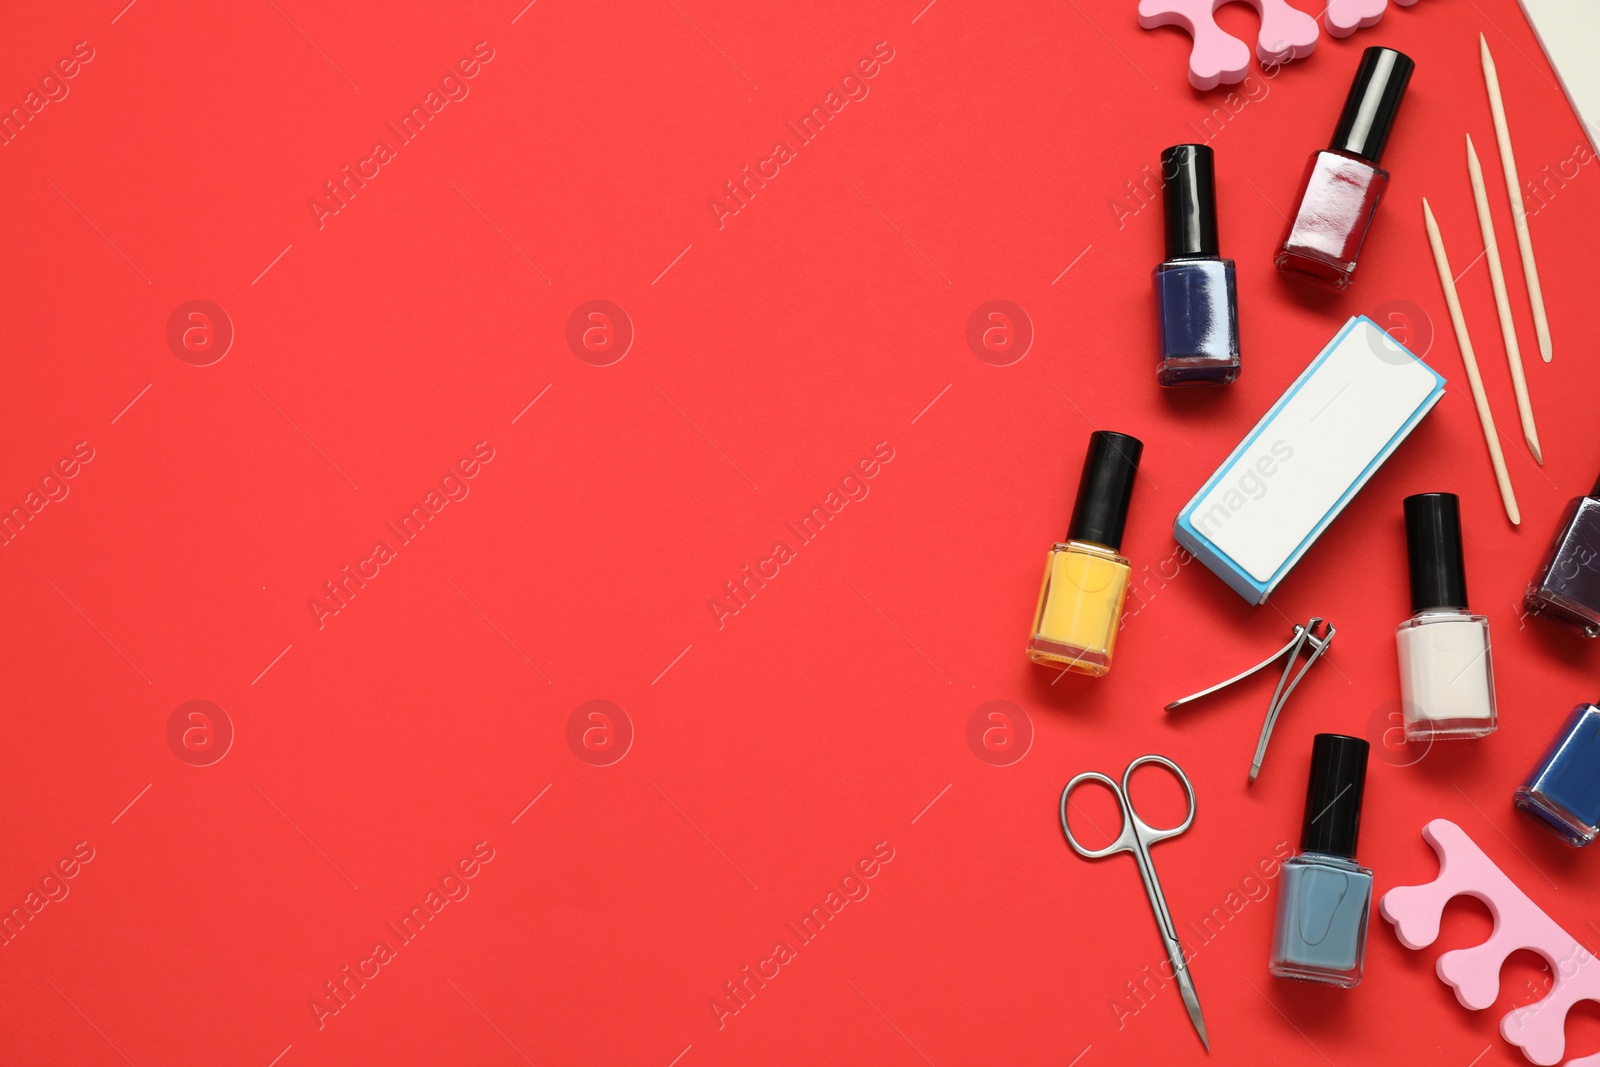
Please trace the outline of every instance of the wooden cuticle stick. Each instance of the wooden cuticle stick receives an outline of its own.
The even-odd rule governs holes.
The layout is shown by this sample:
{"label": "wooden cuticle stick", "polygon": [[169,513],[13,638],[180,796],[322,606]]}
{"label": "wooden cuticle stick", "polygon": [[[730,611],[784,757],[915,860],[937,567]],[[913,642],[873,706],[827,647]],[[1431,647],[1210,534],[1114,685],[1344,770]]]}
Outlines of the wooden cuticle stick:
{"label": "wooden cuticle stick", "polygon": [[1472,395],[1506,512],[1512,523],[1520,526],[1520,512],[1517,504],[1467,328],[1439,228],[1427,200],[1423,197],[1422,204],[1426,230],[1467,375]]}
{"label": "wooden cuticle stick", "polygon": [[1480,53],[1510,205],[1538,341],[1543,361],[1551,363],[1553,352],[1548,323],[1528,226],[1527,214],[1520,187],[1496,67],[1484,36],[1480,32]]}
{"label": "wooden cuticle stick", "polygon": [[1507,291],[1497,241],[1480,163],[1471,138],[1468,134],[1466,138],[1468,168],[1499,320],[1525,441],[1535,461],[1542,466],[1544,461],[1536,427]]}

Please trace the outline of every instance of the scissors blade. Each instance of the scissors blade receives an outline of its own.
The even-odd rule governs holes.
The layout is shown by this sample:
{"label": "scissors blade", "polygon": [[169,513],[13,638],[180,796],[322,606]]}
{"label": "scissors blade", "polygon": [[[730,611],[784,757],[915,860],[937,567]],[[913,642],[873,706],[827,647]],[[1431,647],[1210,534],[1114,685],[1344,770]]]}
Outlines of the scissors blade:
{"label": "scissors blade", "polygon": [[1168,951],[1173,967],[1177,984],[1190,1019],[1205,1049],[1209,1053],[1209,1042],[1202,1010],[1188,968],[1182,961],[1182,947],[1169,944]]}
{"label": "scissors blade", "polygon": [[1207,1052],[1209,1052],[1209,1043],[1202,1013],[1185,958],[1184,951],[1163,892],[1151,861],[1148,844],[1141,835],[1132,851],[1143,881],[1156,922],[1187,1012]]}

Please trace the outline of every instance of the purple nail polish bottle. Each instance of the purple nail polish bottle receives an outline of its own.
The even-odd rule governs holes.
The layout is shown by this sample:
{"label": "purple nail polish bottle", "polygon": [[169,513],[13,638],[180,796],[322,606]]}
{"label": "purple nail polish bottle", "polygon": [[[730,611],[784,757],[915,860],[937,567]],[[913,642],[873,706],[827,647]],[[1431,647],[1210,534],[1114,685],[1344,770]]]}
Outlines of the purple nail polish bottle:
{"label": "purple nail polish bottle", "polygon": [[1563,512],[1557,532],[1524,596],[1523,609],[1592,638],[1600,636],[1600,481],[1589,494],[1571,501]]}

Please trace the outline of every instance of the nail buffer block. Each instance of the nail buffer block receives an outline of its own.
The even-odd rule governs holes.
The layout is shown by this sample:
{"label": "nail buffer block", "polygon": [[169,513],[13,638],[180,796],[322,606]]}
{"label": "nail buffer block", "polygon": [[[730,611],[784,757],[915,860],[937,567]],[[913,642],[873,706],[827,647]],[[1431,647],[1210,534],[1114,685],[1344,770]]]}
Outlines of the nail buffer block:
{"label": "nail buffer block", "polygon": [[1365,316],[1358,316],[1344,326],[1180,512],[1174,524],[1174,538],[1250,603],[1260,604],[1445,392],[1445,379]]}

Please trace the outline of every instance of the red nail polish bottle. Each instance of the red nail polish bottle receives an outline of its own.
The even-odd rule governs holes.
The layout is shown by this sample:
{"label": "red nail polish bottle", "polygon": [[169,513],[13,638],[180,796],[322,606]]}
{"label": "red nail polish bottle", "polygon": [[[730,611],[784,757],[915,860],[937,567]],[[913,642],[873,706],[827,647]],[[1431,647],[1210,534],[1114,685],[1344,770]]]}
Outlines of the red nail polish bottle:
{"label": "red nail polish bottle", "polygon": [[1365,50],[1330,147],[1311,156],[1300,195],[1274,262],[1279,270],[1337,291],[1349,287],[1373,214],[1390,178],[1388,172],[1377,166],[1415,65],[1409,57],[1390,48],[1370,47]]}

